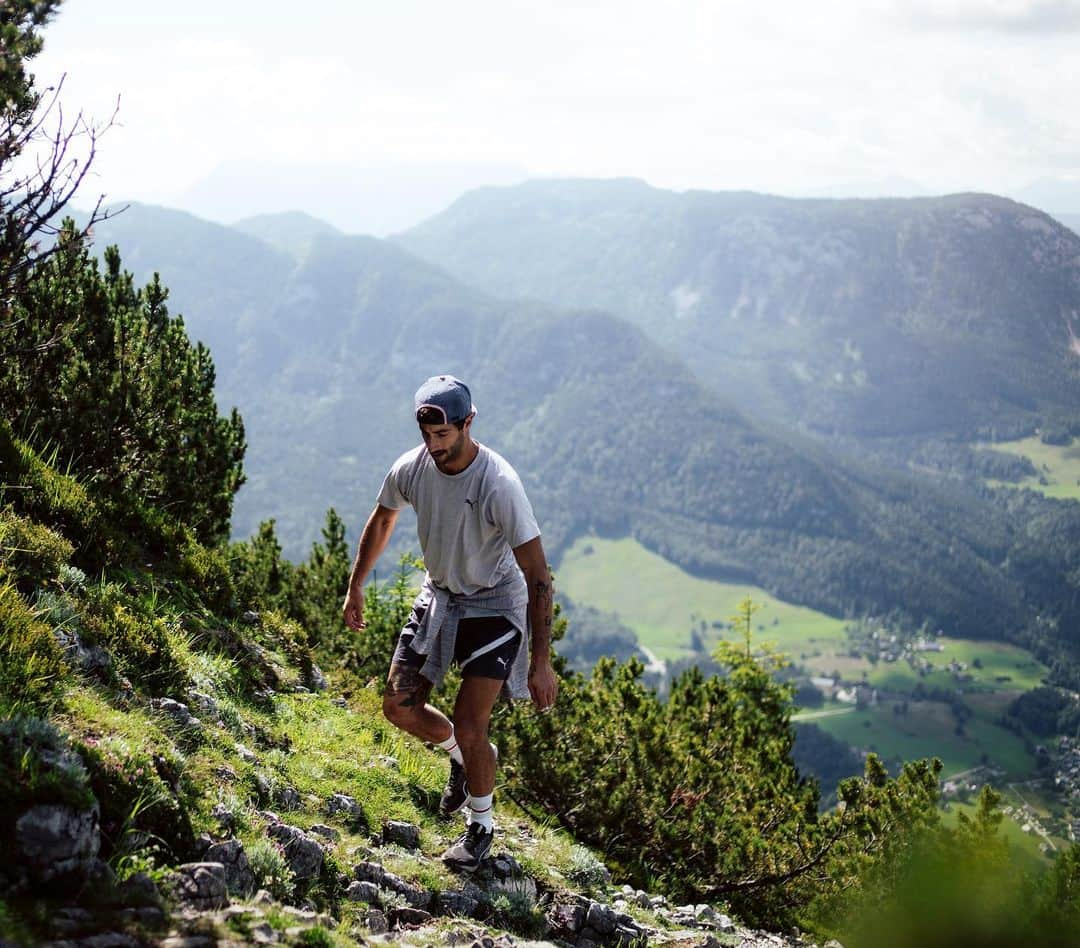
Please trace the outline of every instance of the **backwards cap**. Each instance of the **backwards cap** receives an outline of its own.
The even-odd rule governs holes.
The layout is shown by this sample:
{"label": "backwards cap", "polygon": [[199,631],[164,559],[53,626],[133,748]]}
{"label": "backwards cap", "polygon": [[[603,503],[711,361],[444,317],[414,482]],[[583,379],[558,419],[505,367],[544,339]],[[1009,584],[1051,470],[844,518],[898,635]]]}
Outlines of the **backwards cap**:
{"label": "backwards cap", "polygon": [[441,413],[444,424],[455,424],[462,421],[476,411],[469,388],[463,382],[451,375],[432,376],[422,384],[415,394],[415,414],[418,415],[422,409],[433,409]]}

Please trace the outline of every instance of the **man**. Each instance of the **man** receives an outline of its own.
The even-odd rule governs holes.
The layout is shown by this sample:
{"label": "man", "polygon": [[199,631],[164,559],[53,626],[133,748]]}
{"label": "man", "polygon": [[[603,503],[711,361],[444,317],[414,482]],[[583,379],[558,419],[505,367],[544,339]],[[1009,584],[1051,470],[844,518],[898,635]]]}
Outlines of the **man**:
{"label": "man", "polygon": [[[472,873],[490,851],[494,829],[492,805],[498,749],[488,741],[489,720],[498,695],[505,689],[511,698],[531,698],[541,711],[552,708],[559,688],[551,663],[552,586],[536,520],[518,475],[506,460],[472,438],[470,429],[476,413],[468,386],[451,375],[429,378],[415,394],[415,414],[424,443],[399,457],[387,475],[361,537],[344,605],[344,620],[351,629],[363,630],[363,582],[388,543],[401,508],[413,506],[427,573],[409,619],[400,634],[390,668],[383,704],[384,715],[396,726],[451,753],[450,776],[439,805],[445,816],[466,808],[467,830],[442,856],[449,867]],[[461,668],[462,680],[451,721],[427,701],[453,661]]]}

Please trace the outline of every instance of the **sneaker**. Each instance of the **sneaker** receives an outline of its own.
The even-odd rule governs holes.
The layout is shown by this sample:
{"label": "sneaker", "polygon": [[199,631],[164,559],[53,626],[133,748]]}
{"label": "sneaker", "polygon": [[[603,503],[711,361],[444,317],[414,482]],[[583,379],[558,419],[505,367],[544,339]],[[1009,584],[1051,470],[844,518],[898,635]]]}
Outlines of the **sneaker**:
{"label": "sneaker", "polygon": [[[462,810],[468,802],[469,795],[464,767],[451,758],[449,776],[447,784],[443,791],[439,805],[439,816],[446,818]],[[491,747],[497,762],[498,758],[498,747],[492,743]]]}
{"label": "sneaker", "polygon": [[488,831],[478,823],[474,823],[442,854],[442,861],[451,869],[469,873],[475,872],[489,853],[493,840],[493,831]]}
{"label": "sneaker", "polygon": [[466,804],[469,797],[464,766],[451,758],[449,777],[447,784],[443,791],[439,805],[439,815],[445,818],[460,811]]}

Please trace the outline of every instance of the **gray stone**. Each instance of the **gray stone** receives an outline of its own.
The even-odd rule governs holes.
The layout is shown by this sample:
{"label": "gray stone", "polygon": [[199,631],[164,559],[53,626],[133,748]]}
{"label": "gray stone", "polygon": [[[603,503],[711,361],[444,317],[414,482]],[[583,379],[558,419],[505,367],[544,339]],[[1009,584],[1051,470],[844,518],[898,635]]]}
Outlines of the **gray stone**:
{"label": "gray stone", "polygon": [[166,938],[160,944],[160,948],[216,948],[217,941],[215,937],[209,935],[197,934],[192,934],[188,935],[174,935]]}
{"label": "gray stone", "polygon": [[344,794],[336,793],[331,796],[326,805],[326,814],[331,817],[342,813],[351,825],[358,826],[367,826],[367,821],[363,810],[354,798]]}
{"label": "gray stone", "polygon": [[615,912],[610,907],[598,902],[591,902],[588,908],[586,916],[586,924],[592,928],[601,935],[609,935],[614,931],[616,924]]}
{"label": "gray stone", "polygon": [[220,709],[215,699],[211,696],[191,688],[188,692],[189,700],[202,711],[216,719],[220,715]]}
{"label": "gray stone", "polygon": [[615,944],[630,945],[641,942],[646,935],[645,930],[636,925],[630,925],[621,923],[616,925],[611,937]]}
{"label": "gray stone", "polygon": [[137,938],[124,932],[105,932],[81,938],[78,943],[81,948],[141,948],[143,943]]}
{"label": "gray stone", "polygon": [[178,901],[198,910],[203,911],[222,908],[228,904],[228,892],[224,865],[218,862],[201,862],[180,865],[169,877]]}
{"label": "gray stone", "polygon": [[214,844],[208,848],[202,858],[207,862],[220,862],[224,867],[227,887],[229,892],[240,897],[247,897],[253,891],[255,879],[241,841],[236,839]]}
{"label": "gray stone", "polygon": [[244,762],[251,763],[257,762],[258,758],[256,754],[242,743],[237,742],[235,745],[235,750],[237,754]]}
{"label": "gray stone", "polygon": [[733,930],[735,926],[731,918],[724,914],[720,914],[717,919],[718,926],[721,931],[725,932]]}
{"label": "gray stone", "polygon": [[48,926],[51,933],[60,936],[76,936],[93,927],[94,917],[90,911],[84,908],[69,906],[59,908],[54,911],[48,921]]}
{"label": "gray stone", "polygon": [[586,915],[586,910],[584,906],[573,904],[556,904],[548,914],[549,922],[555,930],[570,934],[578,934],[585,925]]}
{"label": "gray stone", "polygon": [[170,698],[161,698],[151,700],[151,706],[168,717],[179,727],[188,729],[201,730],[203,726],[201,721],[192,715],[187,705]]}
{"label": "gray stone", "polygon": [[480,906],[480,901],[464,892],[446,891],[438,894],[436,903],[439,914],[465,917],[474,917]]}
{"label": "gray stone", "polygon": [[327,690],[329,683],[324,674],[318,666],[312,663],[310,673],[307,677],[307,685],[313,691],[319,692]]}
{"label": "gray stone", "polygon": [[72,807],[56,804],[37,805],[26,811],[15,823],[15,840],[19,858],[33,880],[40,882],[69,879],[80,881],[88,876],[95,863],[100,846],[99,812],[96,802],[90,810],[76,810]]}
{"label": "gray stone", "polygon": [[383,825],[381,839],[384,844],[396,844],[406,849],[415,850],[420,848],[420,828],[412,823],[390,820]]}
{"label": "gray stone", "polygon": [[120,904],[131,907],[159,907],[162,903],[161,895],[155,883],[146,873],[140,872],[129,877],[120,884],[117,889],[117,899]]}
{"label": "gray stone", "polygon": [[381,911],[372,909],[368,911],[365,921],[369,931],[373,934],[383,934],[389,931],[389,923],[385,914]]}
{"label": "gray stone", "polygon": [[272,928],[268,922],[263,922],[256,926],[253,926],[250,930],[250,936],[254,944],[275,944],[280,940],[280,936],[278,932]]}
{"label": "gray stone", "polygon": [[286,811],[294,811],[300,809],[302,801],[299,793],[293,786],[285,786],[275,787],[272,795],[273,803],[277,806]]}
{"label": "gray stone", "polygon": [[379,889],[377,885],[371,882],[361,881],[356,881],[350,882],[344,893],[344,898],[351,901],[365,902],[369,904],[378,904],[380,900],[379,897]]}
{"label": "gray stone", "polygon": [[310,832],[331,840],[336,841],[340,839],[340,832],[334,828],[324,824],[315,824],[310,827]]}
{"label": "gray stone", "polygon": [[391,928],[398,928],[404,925],[423,925],[432,920],[430,913],[413,907],[392,908],[388,914],[388,918]]}
{"label": "gray stone", "polygon": [[257,625],[260,621],[260,616],[258,612],[252,611],[247,611],[241,616],[241,621],[249,625]]}
{"label": "gray stone", "polygon": [[258,905],[273,904],[273,898],[270,892],[265,889],[260,889],[255,895],[252,900],[253,904]]}
{"label": "gray stone", "polygon": [[838,940],[834,939],[829,939],[822,948],[843,948],[843,946]]}
{"label": "gray stone", "polygon": [[297,881],[305,882],[317,877],[321,871],[324,859],[324,851],[318,841],[297,827],[282,823],[276,823],[268,826],[265,833],[282,844],[286,859]]}
{"label": "gray stone", "polygon": [[353,874],[358,881],[369,882],[379,887],[401,895],[414,907],[421,908],[428,908],[433,898],[432,893],[426,890],[412,885],[387,870],[380,863],[370,862],[360,862],[353,867]]}

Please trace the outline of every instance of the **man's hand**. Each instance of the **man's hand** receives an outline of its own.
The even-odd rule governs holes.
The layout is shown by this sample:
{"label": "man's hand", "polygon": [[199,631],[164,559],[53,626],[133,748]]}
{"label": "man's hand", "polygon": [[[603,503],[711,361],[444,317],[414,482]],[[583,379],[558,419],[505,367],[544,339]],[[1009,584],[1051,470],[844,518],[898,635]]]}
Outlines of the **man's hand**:
{"label": "man's hand", "polygon": [[343,606],[343,618],[345,623],[349,628],[359,631],[365,627],[364,618],[364,596],[362,587],[350,587]]}
{"label": "man's hand", "polygon": [[558,692],[558,681],[553,668],[549,660],[542,660],[530,665],[528,683],[534,705],[541,711],[548,711],[554,706]]}

